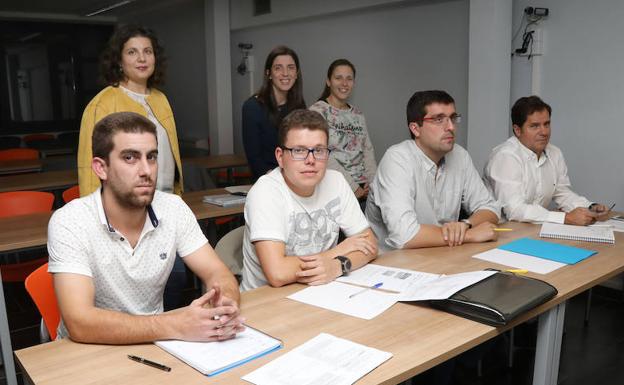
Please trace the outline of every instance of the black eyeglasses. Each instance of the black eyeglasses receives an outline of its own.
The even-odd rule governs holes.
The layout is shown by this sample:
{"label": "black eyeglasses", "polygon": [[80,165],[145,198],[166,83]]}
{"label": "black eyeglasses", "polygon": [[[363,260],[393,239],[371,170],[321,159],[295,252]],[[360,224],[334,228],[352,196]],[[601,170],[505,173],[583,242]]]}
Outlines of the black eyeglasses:
{"label": "black eyeglasses", "polygon": [[315,160],[327,160],[331,151],[330,149],[323,147],[305,148],[307,147],[295,147],[291,148],[283,146],[279,146],[284,150],[288,150],[290,152],[291,156],[294,160],[305,160],[311,152]]}

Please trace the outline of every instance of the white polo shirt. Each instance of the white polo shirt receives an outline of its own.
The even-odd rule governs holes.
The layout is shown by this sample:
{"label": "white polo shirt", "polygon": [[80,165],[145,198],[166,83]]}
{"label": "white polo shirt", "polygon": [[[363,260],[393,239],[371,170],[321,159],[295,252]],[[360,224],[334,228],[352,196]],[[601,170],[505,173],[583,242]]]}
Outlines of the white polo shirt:
{"label": "white polo shirt", "polygon": [[[81,274],[92,278],[95,288],[95,307],[139,315],[157,314],[163,311],[163,292],[177,253],[183,258],[208,243],[192,212],[178,195],[156,191],[152,204],[148,208],[144,226],[136,246],[132,248],[125,236],[110,226],[102,205],[100,188],[90,195],[72,201],[54,213],[48,225],[49,272]],[[59,337],[68,336],[62,321],[58,328]]]}

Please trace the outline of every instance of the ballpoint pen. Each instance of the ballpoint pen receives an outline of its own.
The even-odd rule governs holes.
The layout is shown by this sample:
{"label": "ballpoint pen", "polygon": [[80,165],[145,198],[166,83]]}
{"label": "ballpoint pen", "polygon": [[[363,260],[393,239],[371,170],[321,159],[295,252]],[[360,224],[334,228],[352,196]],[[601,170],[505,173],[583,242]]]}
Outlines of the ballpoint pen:
{"label": "ballpoint pen", "polygon": [[383,283],[381,282],[374,285],[363,289],[357,292],[350,295],[349,294],[349,298],[351,298],[355,297],[355,296],[372,289],[377,289],[383,285]]}
{"label": "ballpoint pen", "polygon": [[496,232],[510,232],[514,230],[510,228],[502,228],[498,227],[493,229]]}
{"label": "ballpoint pen", "polygon": [[164,371],[169,372],[171,371],[171,368],[162,364],[157,363],[153,361],[140,357],[133,355],[128,355],[128,358],[132,360]]}

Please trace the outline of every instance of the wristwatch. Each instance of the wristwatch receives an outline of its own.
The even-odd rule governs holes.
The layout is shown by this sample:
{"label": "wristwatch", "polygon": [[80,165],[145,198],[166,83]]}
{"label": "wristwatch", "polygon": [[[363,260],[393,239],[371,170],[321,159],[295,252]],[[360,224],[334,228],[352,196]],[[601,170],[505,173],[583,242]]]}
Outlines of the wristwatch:
{"label": "wristwatch", "polygon": [[338,256],[334,259],[338,259],[341,265],[342,275],[345,276],[349,274],[351,270],[352,265],[350,259],[344,256]]}
{"label": "wristwatch", "polygon": [[468,229],[471,229],[473,226],[469,219],[464,219],[460,221],[468,225]]}

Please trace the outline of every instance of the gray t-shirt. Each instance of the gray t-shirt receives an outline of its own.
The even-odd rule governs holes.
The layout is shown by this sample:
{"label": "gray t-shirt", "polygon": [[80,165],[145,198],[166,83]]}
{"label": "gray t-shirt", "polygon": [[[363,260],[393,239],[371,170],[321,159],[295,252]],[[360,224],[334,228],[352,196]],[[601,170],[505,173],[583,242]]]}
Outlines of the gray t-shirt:
{"label": "gray t-shirt", "polygon": [[484,209],[492,211],[500,218],[500,208],[482,181],[467,151],[457,144],[443,159],[439,167],[423,153],[413,140],[406,140],[389,148],[380,162],[376,175],[370,187],[366,209],[366,215],[372,229],[379,240],[380,250],[385,251],[401,248],[418,233],[421,224],[441,225],[448,222],[457,221],[462,207],[469,214]]}
{"label": "gray t-shirt", "polygon": [[244,210],[246,225],[243,244],[243,279],[241,285],[241,291],[248,290],[268,284],[252,242],[266,240],[285,242],[285,256],[302,256],[316,254],[332,248],[336,245],[340,229],[348,237],[364,231],[369,225],[360,209],[357,200],[341,173],[333,170],[327,170],[325,176],[317,186],[312,197],[301,197],[292,192],[285,182],[279,167],[259,179],[249,191]]}

